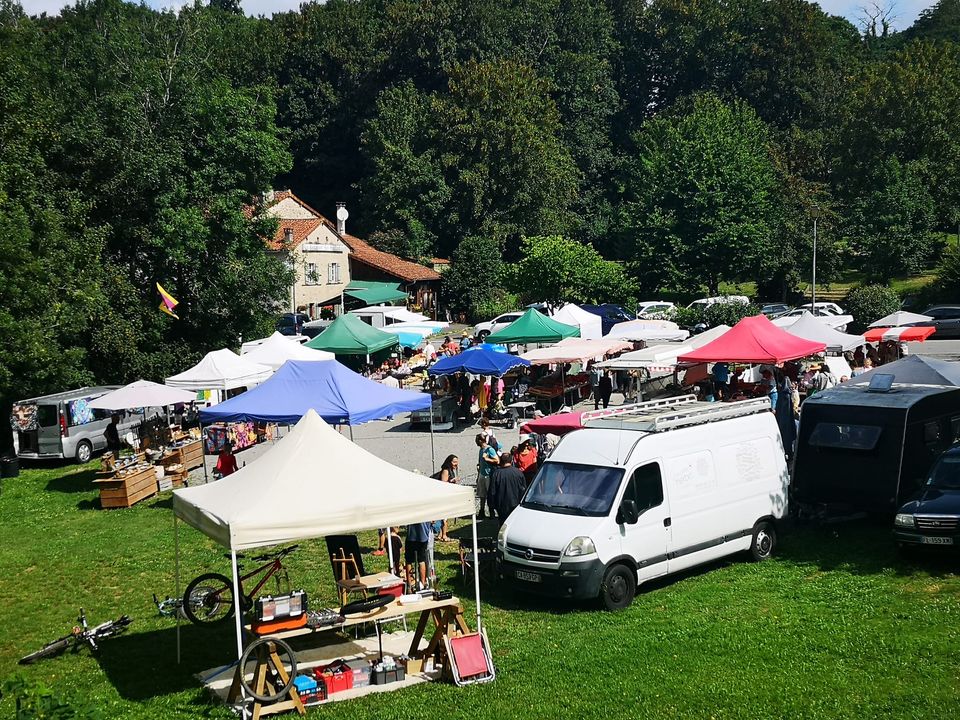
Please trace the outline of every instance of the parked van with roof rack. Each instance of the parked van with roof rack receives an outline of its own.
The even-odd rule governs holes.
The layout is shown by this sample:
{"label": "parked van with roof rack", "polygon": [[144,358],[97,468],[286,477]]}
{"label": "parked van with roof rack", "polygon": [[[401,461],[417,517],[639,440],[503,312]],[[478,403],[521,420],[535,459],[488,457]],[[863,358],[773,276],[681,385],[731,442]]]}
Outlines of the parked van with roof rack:
{"label": "parked van with roof rack", "polygon": [[498,539],[499,572],[503,581],[518,590],[557,597],[582,598],[600,597],[608,610],[629,606],[640,583],[746,550],[758,561],[771,556],[776,545],[777,521],[786,516],[789,478],[778,428],[766,398],[724,404],[699,402],[690,395],[583,414],[584,428],[566,435],[543,465],[520,505],[503,524]]}

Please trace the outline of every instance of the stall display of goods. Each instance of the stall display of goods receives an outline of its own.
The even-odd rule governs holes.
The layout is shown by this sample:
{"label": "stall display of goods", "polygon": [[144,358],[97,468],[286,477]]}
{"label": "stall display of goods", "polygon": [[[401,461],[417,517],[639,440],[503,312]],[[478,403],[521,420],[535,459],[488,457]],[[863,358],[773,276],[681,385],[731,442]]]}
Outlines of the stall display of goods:
{"label": "stall display of goods", "polygon": [[318,683],[322,683],[325,687],[327,696],[339,692],[353,688],[354,671],[343,660],[338,660],[328,665],[315,668],[314,673]]}
{"label": "stall display of goods", "polygon": [[257,433],[255,423],[251,422],[241,422],[237,423],[222,423],[214,424],[204,428],[204,450],[206,454],[218,454],[228,440],[232,444],[233,451],[240,451],[257,443]]}
{"label": "stall display of goods", "polygon": [[380,685],[403,681],[405,678],[405,669],[400,665],[390,656],[385,656],[382,661],[373,665],[371,676],[371,682],[376,685]]}
{"label": "stall display of goods", "polygon": [[203,466],[203,450],[201,440],[188,437],[176,441],[167,448],[161,462],[168,471],[172,465],[180,465],[188,471]]}
{"label": "stall display of goods", "polygon": [[542,383],[529,388],[529,394],[534,396],[546,398],[553,398],[558,397],[562,394],[576,390],[582,390],[590,387],[589,376],[583,373],[561,377],[552,377],[549,383]]}
{"label": "stall display of goods", "polygon": [[107,471],[110,475],[93,480],[94,484],[99,488],[101,508],[110,508],[129,507],[138,502],[154,495],[158,492],[157,471],[153,465],[141,461],[134,463],[128,463],[118,469]]}

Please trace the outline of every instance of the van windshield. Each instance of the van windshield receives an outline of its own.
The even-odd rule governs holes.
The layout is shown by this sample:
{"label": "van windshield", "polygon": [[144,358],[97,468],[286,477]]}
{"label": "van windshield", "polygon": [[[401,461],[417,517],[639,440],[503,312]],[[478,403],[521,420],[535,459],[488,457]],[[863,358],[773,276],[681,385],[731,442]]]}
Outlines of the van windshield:
{"label": "van windshield", "polygon": [[542,467],[526,494],[522,506],[528,508],[550,512],[591,516],[606,516],[609,512],[620,485],[624,472],[622,468],[599,467],[560,462],[547,462]]}
{"label": "van windshield", "polygon": [[960,454],[951,453],[943,456],[935,464],[931,470],[927,483],[931,487],[948,490],[956,490],[960,489]]}

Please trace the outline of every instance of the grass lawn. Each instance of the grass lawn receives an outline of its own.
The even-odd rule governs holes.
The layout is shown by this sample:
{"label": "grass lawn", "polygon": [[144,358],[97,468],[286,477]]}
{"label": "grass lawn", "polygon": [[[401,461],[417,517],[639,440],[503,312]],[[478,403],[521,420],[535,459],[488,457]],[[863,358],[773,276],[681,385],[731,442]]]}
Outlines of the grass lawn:
{"label": "grass lawn", "polygon": [[[652,718],[943,718],[955,715],[960,694],[960,587],[955,556],[921,556],[906,562],[896,556],[886,528],[865,526],[804,528],[782,538],[780,554],[768,563],[726,562],[646,588],[628,610],[613,615],[587,607],[525,599],[487,589],[484,610],[499,676],[494,684],[461,689],[438,683],[319,708],[310,715],[337,718],[606,718],[613,716]],[[232,713],[208,700],[192,674],[230,661],[234,651],[232,628],[183,628],[184,663],[176,666],[174,621],[156,616],[150,594],[173,594],[174,537],[169,494],[129,510],[100,511],[91,484],[94,466],[32,469],[4,483],[0,497],[0,677],[17,672],[98,704],[106,718],[231,718]],[[66,631],[82,605],[93,623],[126,612],[136,619],[127,635],[105,641],[98,660],[85,651],[18,669],[16,659]],[[308,590],[313,604],[333,603],[333,585],[322,542],[309,542],[290,558],[291,583]],[[210,569],[228,570],[221,550],[189,527],[179,526],[184,579]],[[451,545],[442,547],[442,582],[458,588]],[[0,699],[0,717],[14,717],[13,699]]]}

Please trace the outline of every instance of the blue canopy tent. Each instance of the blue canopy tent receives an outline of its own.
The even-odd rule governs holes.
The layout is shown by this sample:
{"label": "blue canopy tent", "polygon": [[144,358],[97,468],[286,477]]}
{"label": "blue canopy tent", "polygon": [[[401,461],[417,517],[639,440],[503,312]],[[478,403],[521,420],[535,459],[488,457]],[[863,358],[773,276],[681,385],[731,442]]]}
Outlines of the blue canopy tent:
{"label": "blue canopy tent", "polygon": [[[336,361],[319,362],[290,360],[285,363],[265,382],[233,398],[200,411],[201,423],[257,421],[296,424],[311,408],[329,424],[351,426],[351,440],[353,425],[385,418],[397,413],[431,408],[432,399],[429,394],[389,387],[363,377]],[[431,424],[431,447],[433,448],[432,422]]]}
{"label": "blue canopy tent", "polygon": [[442,358],[427,370],[429,375],[442,375],[460,372],[469,372],[480,375],[501,376],[511,369],[518,366],[530,366],[530,362],[520,357],[481,348],[470,348],[459,354]]}

